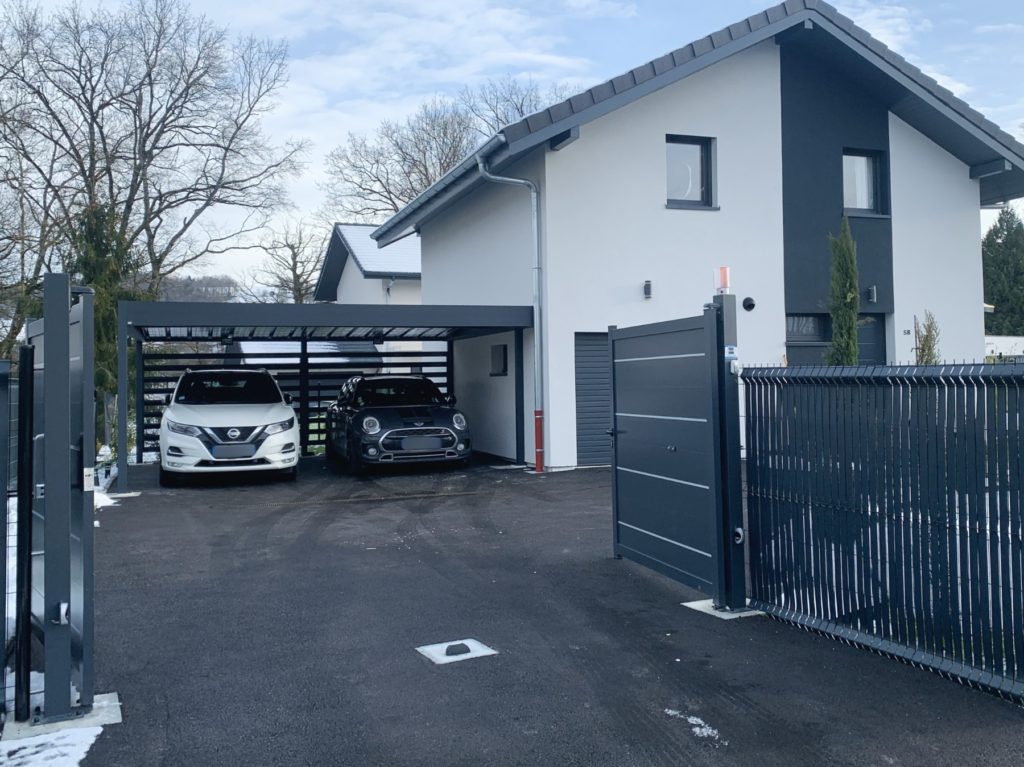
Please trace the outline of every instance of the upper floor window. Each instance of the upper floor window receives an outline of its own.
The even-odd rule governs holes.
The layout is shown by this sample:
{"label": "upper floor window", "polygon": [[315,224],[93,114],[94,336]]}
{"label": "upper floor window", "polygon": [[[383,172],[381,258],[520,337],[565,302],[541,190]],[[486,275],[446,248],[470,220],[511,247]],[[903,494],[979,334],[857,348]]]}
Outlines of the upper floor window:
{"label": "upper floor window", "polygon": [[714,156],[714,140],[710,138],[678,135],[666,135],[667,164],[667,208],[712,208],[714,204],[713,190]]}
{"label": "upper floor window", "polygon": [[843,155],[843,180],[844,208],[849,211],[856,211],[876,213],[883,213],[882,157],[879,153],[866,151],[846,150]]}

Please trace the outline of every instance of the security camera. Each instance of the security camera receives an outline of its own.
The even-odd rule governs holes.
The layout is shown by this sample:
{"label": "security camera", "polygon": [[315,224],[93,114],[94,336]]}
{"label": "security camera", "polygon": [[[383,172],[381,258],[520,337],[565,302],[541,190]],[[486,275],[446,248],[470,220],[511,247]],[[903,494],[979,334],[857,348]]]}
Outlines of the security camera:
{"label": "security camera", "polygon": [[756,304],[754,299],[750,297],[743,298],[742,305],[743,309],[747,311],[751,311],[755,308]]}

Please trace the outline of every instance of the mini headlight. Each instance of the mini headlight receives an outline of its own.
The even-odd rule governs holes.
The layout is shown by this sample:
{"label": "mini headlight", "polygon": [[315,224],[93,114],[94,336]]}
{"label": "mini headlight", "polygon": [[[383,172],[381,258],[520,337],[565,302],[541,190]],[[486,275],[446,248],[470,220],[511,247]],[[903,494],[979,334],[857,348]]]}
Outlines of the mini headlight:
{"label": "mini headlight", "polygon": [[379,433],[382,428],[378,419],[372,416],[368,416],[363,419],[362,427],[364,432],[371,435]]}
{"label": "mini headlight", "polygon": [[461,412],[457,412],[453,414],[453,424],[457,429],[461,430],[465,430],[467,427],[467,422],[465,417]]}
{"label": "mini headlight", "polygon": [[167,420],[167,426],[170,431],[176,433],[196,437],[201,436],[202,432],[200,428],[196,426],[183,424]]}
{"label": "mini headlight", "polygon": [[290,429],[294,426],[295,418],[290,418],[284,421],[274,423],[267,425],[264,429],[265,434],[270,435],[276,434]]}

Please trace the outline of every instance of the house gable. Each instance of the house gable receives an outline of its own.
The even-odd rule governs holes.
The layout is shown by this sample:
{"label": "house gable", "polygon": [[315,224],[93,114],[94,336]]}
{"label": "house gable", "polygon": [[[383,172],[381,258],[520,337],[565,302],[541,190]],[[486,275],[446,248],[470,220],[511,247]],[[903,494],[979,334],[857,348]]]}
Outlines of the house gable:
{"label": "house gable", "polygon": [[[965,163],[980,182],[981,204],[992,204],[1024,196],[1024,146],[927,75],[879,42],[827,3],[816,0],[790,0],[690,44],[503,128],[478,152],[489,156],[489,165],[498,172],[523,153],[550,142],[556,144],[587,123],[748,48],[773,38],[783,46],[795,41],[813,48],[818,56],[840,68],[858,72],[858,77],[875,89],[890,111]],[[371,235],[383,246],[417,229],[420,222],[481,184],[474,155],[467,158]]]}

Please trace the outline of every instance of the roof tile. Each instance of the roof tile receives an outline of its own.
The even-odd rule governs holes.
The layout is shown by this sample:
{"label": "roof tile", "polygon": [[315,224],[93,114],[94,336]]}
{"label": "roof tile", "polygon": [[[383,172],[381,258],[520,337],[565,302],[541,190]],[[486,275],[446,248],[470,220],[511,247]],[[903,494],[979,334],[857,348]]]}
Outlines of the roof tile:
{"label": "roof tile", "polygon": [[591,106],[595,103],[593,96],[589,89],[579,94],[575,95],[569,98],[570,105],[574,113],[578,113]]}
{"label": "roof tile", "polygon": [[654,67],[650,62],[632,70],[631,73],[636,84],[640,84],[654,77],[656,73]]}
{"label": "roof tile", "polygon": [[612,86],[616,94],[621,93],[635,86],[636,83],[631,73],[627,73],[616,77],[611,80]]}
{"label": "roof tile", "polygon": [[673,54],[669,53],[655,59],[651,63],[656,75],[659,75],[671,69],[675,66],[673,59]]}
{"label": "roof tile", "polygon": [[711,41],[715,48],[718,48],[732,41],[732,37],[730,34],[728,29],[723,29],[715,32],[710,36]]}
{"label": "roof tile", "polygon": [[609,80],[590,89],[595,103],[599,103],[613,96],[615,92],[613,86]]}

